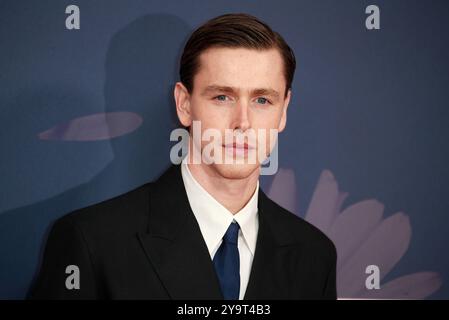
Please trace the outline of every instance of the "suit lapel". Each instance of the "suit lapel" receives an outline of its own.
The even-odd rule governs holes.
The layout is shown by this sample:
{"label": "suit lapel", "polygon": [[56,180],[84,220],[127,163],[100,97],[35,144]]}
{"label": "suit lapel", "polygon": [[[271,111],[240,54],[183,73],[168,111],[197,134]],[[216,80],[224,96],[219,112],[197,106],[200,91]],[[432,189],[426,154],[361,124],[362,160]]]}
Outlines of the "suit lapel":
{"label": "suit lapel", "polygon": [[259,192],[258,206],[259,228],[256,245],[256,248],[247,289],[244,298],[245,300],[258,299],[272,291],[276,290],[276,279],[275,260],[277,244],[268,224],[266,213],[263,203],[264,199],[261,198],[264,192]]}
{"label": "suit lapel", "polygon": [[[291,258],[293,251],[301,252],[299,244],[292,240],[289,236],[285,234],[286,227],[280,222],[279,209],[276,204],[269,199],[260,188],[259,191],[258,206],[259,224],[259,228],[256,248],[247,289],[244,298],[245,300],[262,299],[284,299],[289,298],[291,285],[292,280],[296,278],[290,267],[292,262]],[[293,272],[301,273],[303,270],[294,270]],[[295,243],[295,247],[290,245]]]}
{"label": "suit lapel", "polygon": [[153,184],[150,196],[150,214],[148,232],[137,234],[146,254],[171,299],[222,299],[219,283],[207,248],[196,220],[190,207],[184,187],[179,166],[173,166]]}

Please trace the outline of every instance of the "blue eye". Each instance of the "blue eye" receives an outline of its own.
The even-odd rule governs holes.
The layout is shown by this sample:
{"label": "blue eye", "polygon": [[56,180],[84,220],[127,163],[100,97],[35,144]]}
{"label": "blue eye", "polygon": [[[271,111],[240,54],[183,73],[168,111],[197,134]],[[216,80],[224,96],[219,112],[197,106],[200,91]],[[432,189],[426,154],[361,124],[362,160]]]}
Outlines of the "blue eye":
{"label": "blue eye", "polygon": [[217,96],[213,99],[217,99],[219,101],[226,101],[227,96],[225,95],[219,95]]}
{"label": "blue eye", "polygon": [[261,97],[260,97],[258,99],[257,97],[257,102],[261,104],[266,104],[270,102],[265,98]]}

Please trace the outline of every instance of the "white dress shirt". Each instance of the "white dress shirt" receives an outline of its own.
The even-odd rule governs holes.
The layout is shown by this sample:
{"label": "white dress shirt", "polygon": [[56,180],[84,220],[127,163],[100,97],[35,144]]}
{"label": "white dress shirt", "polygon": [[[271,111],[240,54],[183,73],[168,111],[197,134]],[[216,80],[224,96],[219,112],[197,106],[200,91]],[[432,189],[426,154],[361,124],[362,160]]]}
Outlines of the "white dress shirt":
{"label": "white dress shirt", "polygon": [[191,208],[199,225],[203,237],[207,246],[210,255],[212,260],[222,241],[222,239],[229,226],[234,220],[239,224],[240,228],[238,238],[238,246],[240,261],[240,286],[239,299],[243,300],[246,290],[250,274],[255,251],[259,224],[257,210],[259,182],[253,195],[246,205],[237,213],[233,214],[208,193],[195,179],[188,168],[187,161],[187,157],[185,157],[181,165],[182,176],[185,188]]}

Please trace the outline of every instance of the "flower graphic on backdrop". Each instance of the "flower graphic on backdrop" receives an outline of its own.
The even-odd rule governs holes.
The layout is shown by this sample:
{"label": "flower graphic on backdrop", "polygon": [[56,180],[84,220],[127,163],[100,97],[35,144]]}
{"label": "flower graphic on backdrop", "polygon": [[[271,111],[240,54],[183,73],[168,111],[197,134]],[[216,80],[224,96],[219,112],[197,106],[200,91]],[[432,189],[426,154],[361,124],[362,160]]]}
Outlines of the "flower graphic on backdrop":
{"label": "flower graphic on backdrop", "polygon": [[38,133],[39,139],[44,140],[79,141],[91,141],[106,140],[125,135],[134,131],[141,126],[143,120],[141,116],[136,113],[124,111],[122,112],[112,112],[92,114],[72,119],[66,122],[60,123],[45,131]]}
{"label": "flower graphic on backdrop", "polygon": [[[339,298],[396,299],[424,299],[439,289],[442,283],[439,273],[427,271],[410,274],[396,278],[386,283],[382,283],[382,279],[387,275],[405,254],[409,246],[412,232],[409,218],[405,213],[399,212],[384,218],[384,205],[375,199],[369,199],[350,205],[342,210],[342,204],[349,194],[340,191],[333,174],[328,170],[322,170],[304,219],[322,230],[335,244],[338,256],[337,267],[337,290]],[[269,189],[268,194],[271,198],[282,206],[298,215],[297,208],[297,190],[294,170],[281,168],[275,176]],[[369,265],[377,265],[380,270],[380,289],[366,289],[365,282],[368,276],[364,269]]]}

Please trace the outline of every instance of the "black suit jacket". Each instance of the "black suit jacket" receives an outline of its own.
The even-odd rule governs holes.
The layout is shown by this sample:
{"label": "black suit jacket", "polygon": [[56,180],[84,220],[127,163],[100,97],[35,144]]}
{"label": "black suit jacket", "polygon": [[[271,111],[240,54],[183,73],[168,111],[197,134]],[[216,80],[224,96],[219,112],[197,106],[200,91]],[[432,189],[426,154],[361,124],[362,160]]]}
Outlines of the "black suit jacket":
{"label": "black suit jacket", "polygon": [[[46,245],[43,262],[38,278],[30,294],[30,298],[45,299],[223,299],[213,264],[196,220],[188,202],[179,166],[171,166],[155,183],[149,183],[114,198],[73,212],[59,219],[52,228]],[[318,229],[273,202],[259,189],[258,209],[259,219],[259,229],[254,259],[244,299],[336,299],[336,251],[332,242]],[[67,290],[65,283],[68,276],[65,272],[68,265],[77,265],[80,271],[80,289]]]}

